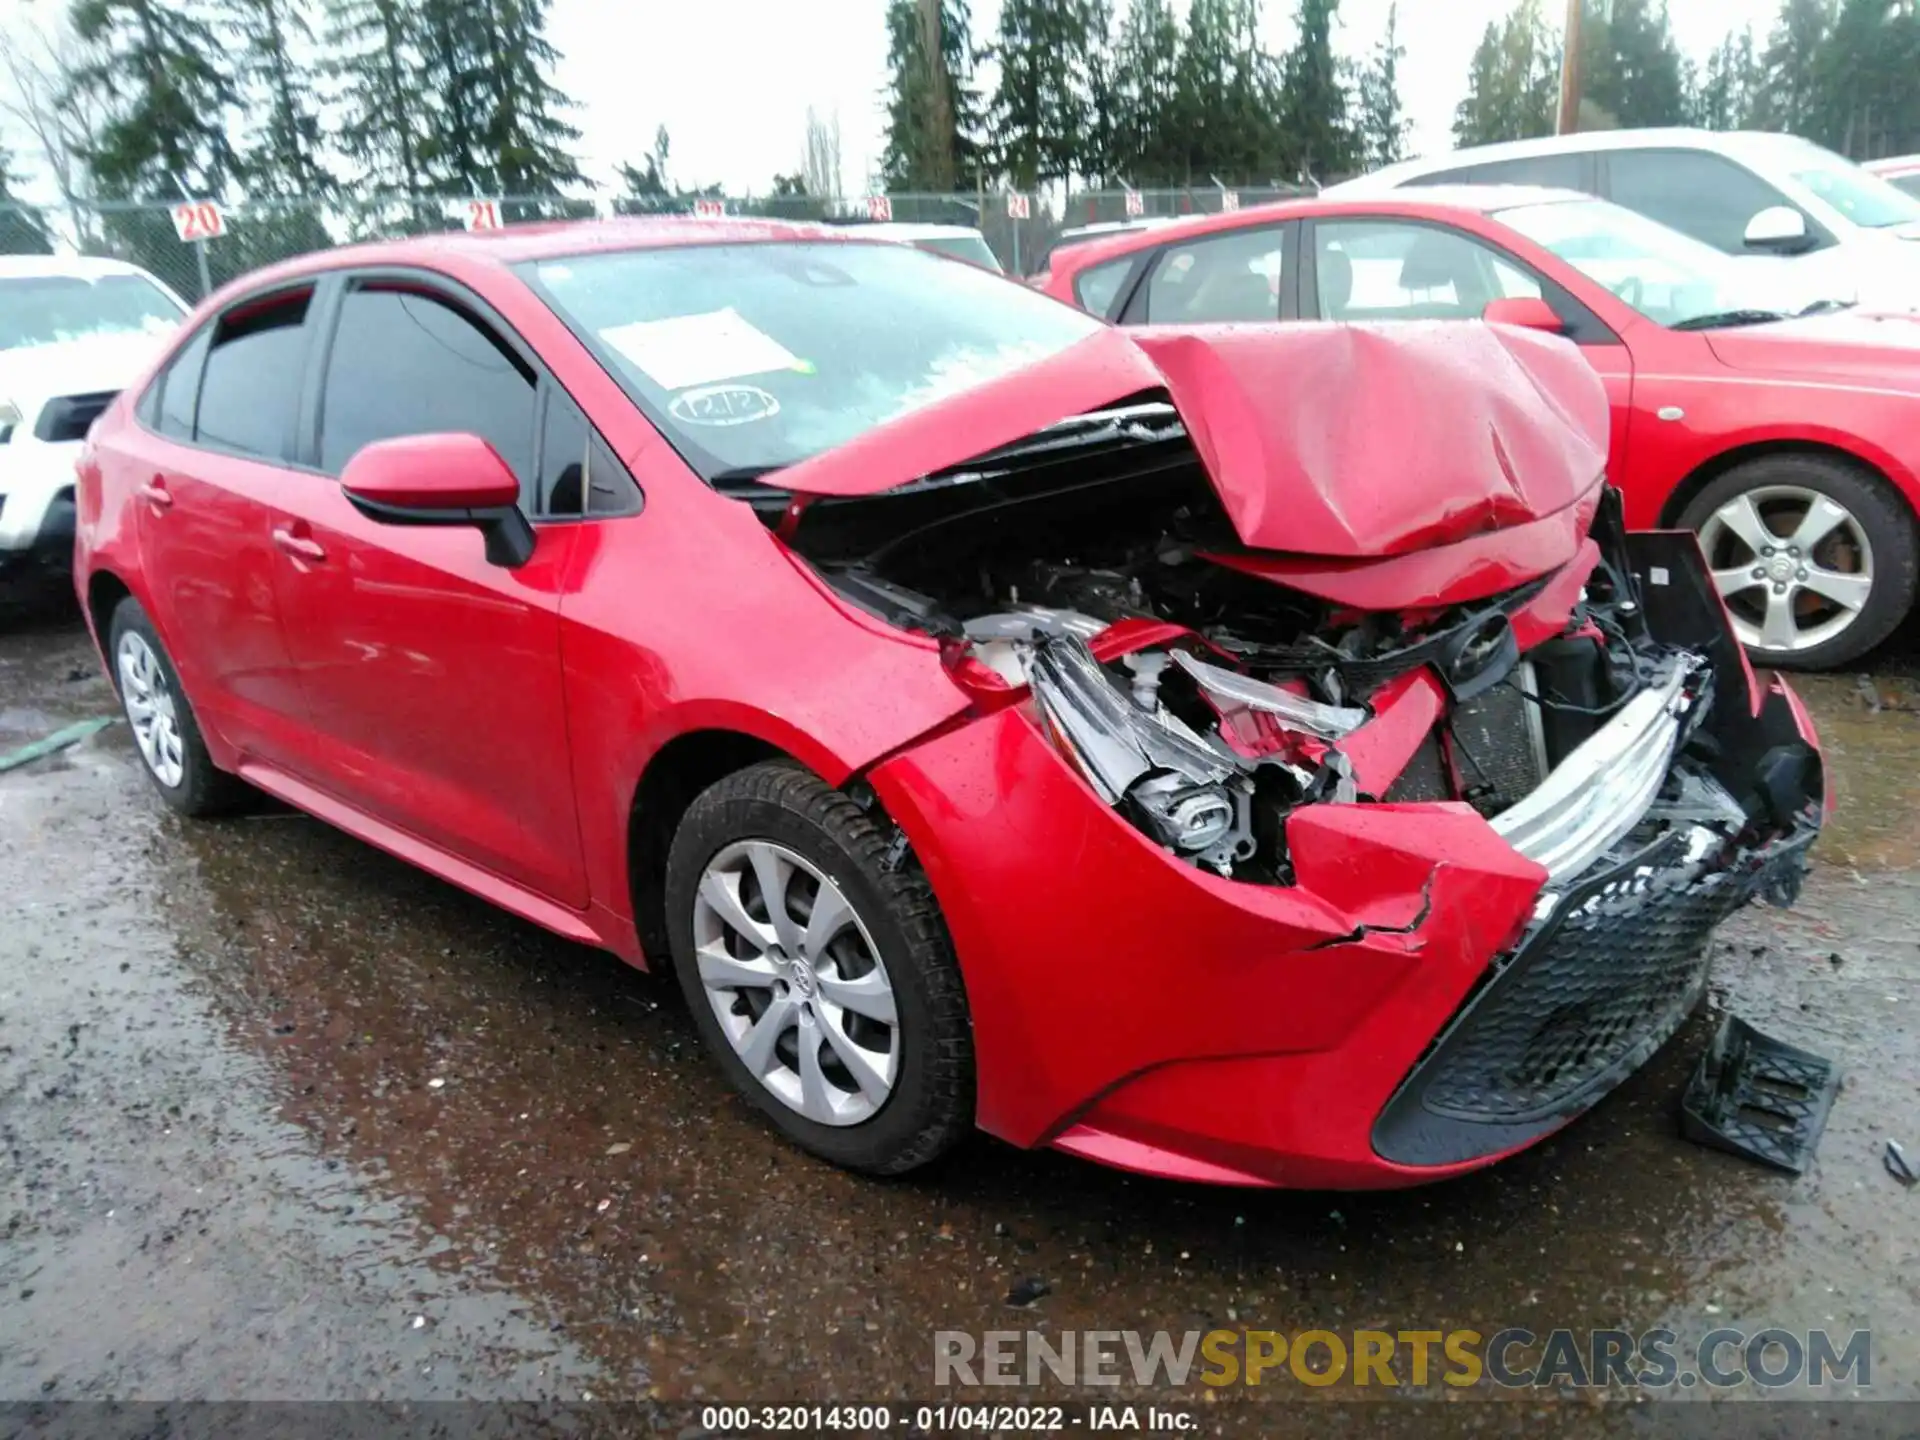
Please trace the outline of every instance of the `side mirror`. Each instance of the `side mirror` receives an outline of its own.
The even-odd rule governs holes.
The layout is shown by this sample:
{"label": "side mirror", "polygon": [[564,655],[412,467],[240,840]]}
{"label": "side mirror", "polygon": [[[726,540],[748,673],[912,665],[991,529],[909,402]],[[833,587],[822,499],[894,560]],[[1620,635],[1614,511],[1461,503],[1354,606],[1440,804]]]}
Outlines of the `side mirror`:
{"label": "side mirror", "polygon": [[1743,240],[1747,248],[1783,254],[1792,254],[1809,248],[1812,238],[1808,232],[1805,215],[1789,205],[1767,207],[1754,215],[1745,229]]}
{"label": "side mirror", "polygon": [[518,506],[521,485],[507,464],[487,441],[473,434],[453,433],[400,437],[371,443],[353,455],[341,474],[341,485],[352,505],[373,520],[396,525],[471,526],[482,530],[488,563],[515,569],[531,560],[536,542],[532,527]]}
{"label": "side mirror", "polygon": [[1531,297],[1494,299],[1484,307],[1482,317],[1486,321],[1563,335],[1567,327],[1560,317],[1544,299]]}

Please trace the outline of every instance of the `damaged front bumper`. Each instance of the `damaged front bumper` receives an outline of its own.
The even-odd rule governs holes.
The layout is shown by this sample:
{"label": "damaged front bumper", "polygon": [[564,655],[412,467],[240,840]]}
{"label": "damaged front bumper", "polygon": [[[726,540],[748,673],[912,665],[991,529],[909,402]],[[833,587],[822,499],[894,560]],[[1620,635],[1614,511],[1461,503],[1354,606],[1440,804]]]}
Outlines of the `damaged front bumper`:
{"label": "damaged front bumper", "polygon": [[[1416,1184],[1481,1166],[1542,1137],[1595,1103],[1672,1035],[1704,991],[1711,930],[1749,897],[1792,898],[1823,811],[1817,739],[1785,682],[1758,686],[1730,634],[1690,536],[1634,535],[1627,547],[1663,657],[1639,694],[1574,747],[1532,792],[1488,819],[1464,804],[1314,797],[1283,816],[1284,884],[1228,878],[1113,801],[1137,780],[1139,756],[1112,755],[1104,782],[1069,769],[1042,706],[1001,708],[891,758],[871,775],[881,801],[907,832],[949,920],[974,1015],[982,1127],[1021,1145],[1048,1144],[1127,1169],[1218,1183],[1354,1188]],[[1194,783],[1233,785],[1232,771],[1202,775]]]}

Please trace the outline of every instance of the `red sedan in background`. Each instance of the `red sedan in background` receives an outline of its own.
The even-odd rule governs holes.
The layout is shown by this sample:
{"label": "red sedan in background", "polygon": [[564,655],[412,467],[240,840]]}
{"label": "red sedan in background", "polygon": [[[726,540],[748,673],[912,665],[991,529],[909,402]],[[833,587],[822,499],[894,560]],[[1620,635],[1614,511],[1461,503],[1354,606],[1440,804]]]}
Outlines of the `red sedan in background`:
{"label": "red sedan in background", "polygon": [[1276,204],[1089,243],[1060,254],[1044,288],[1120,324],[1320,320],[1494,319],[1566,335],[1602,377],[1613,409],[1609,477],[1624,493],[1628,525],[1696,530],[1739,635],[1755,659],[1774,666],[1823,669],[1857,658],[1885,638],[1911,608],[1916,590],[1916,509],[1920,507],[1920,320],[1857,313],[1806,296],[1781,309],[1786,274],[1770,259],[1734,260],[1611,203],[1569,192],[1505,187],[1432,187],[1417,194]]}
{"label": "red sedan in background", "polygon": [[1486,1164],[1580,1115],[1670,1036],[1705,989],[1712,928],[1753,894],[1790,900],[1822,817],[1823,773],[1811,729],[1784,681],[1755,682],[1685,537],[1626,533],[1602,475],[1609,422],[1600,383],[1565,341],[1502,326],[1252,327],[1128,334],[998,276],[889,243],[768,222],[627,222],[419,240],[315,255],[238,281],[204,303],[168,354],[96,423],[79,470],[76,584],[153,784],[176,810],[207,815],[260,788],[557,933],[675,972],[713,1059],[787,1137],[832,1161],[878,1174],[910,1170],[979,1128],[1155,1174],[1246,1184],[1401,1186]]}

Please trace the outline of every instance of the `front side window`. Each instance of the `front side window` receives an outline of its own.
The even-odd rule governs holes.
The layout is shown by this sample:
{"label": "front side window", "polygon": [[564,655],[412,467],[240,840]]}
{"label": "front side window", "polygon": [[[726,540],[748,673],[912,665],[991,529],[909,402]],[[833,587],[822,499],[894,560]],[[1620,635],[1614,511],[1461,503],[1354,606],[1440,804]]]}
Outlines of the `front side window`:
{"label": "front side window", "polygon": [[431,433],[470,433],[485,438],[520,479],[525,493],[533,475],[536,381],[532,373],[478,320],[446,301],[416,290],[367,286],[353,289],[343,298],[338,325],[328,356],[320,426],[320,465],[336,475],[359,450],[373,441]]}
{"label": "front side window", "polygon": [[305,322],[312,291],[302,291],[243,302],[224,313],[213,330],[202,374],[193,432],[194,442],[272,461],[285,460],[297,405],[306,340]]}
{"label": "front side window", "polygon": [[1920,171],[1913,171],[1889,177],[1888,182],[1896,189],[1920,202]]}
{"label": "front side window", "polygon": [[0,352],[111,335],[168,334],[185,315],[182,307],[143,275],[117,274],[92,278],[77,276],[34,276],[0,279]]}
{"label": "front side window", "polygon": [[1619,150],[1608,155],[1609,196],[1615,203],[1693,237],[1728,255],[1747,254],[1744,238],[1749,222],[1763,210],[1791,203],[1778,189],[1747,169],[1720,155],[1695,150]]}
{"label": "front side window", "polygon": [[1315,228],[1315,276],[1319,315],[1325,319],[1345,321],[1478,318],[1491,301],[1502,298],[1540,298],[1538,280],[1484,244],[1449,228],[1386,220],[1316,222]]}
{"label": "front side window", "polygon": [[1053,355],[1100,331],[1099,321],[974,266],[959,266],[907,246],[857,240],[694,245],[604,253],[530,262],[521,271],[554,309],[600,353],[609,370],[693,467],[709,481],[768,473],[847,442],[879,425]]}
{"label": "front side window", "polygon": [[1150,323],[1220,323],[1278,321],[1284,230],[1274,227],[1221,233],[1170,247],[1160,258],[1147,282],[1145,319]]}

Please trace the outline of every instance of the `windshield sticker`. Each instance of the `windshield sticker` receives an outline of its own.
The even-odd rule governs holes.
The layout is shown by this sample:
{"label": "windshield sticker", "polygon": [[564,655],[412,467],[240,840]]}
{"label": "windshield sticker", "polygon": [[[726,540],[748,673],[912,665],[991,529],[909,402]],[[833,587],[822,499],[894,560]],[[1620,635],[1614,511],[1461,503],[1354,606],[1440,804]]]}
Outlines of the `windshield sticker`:
{"label": "windshield sticker", "polygon": [[599,331],[600,338],[664,390],[677,391],[768,372],[797,369],[799,358],[730,308],[716,311],[627,324]]}
{"label": "windshield sticker", "polygon": [[754,385],[734,383],[724,383],[699,387],[685,391],[673,398],[668,407],[670,415],[686,424],[711,427],[730,427],[767,419],[779,414],[780,406],[774,395]]}

